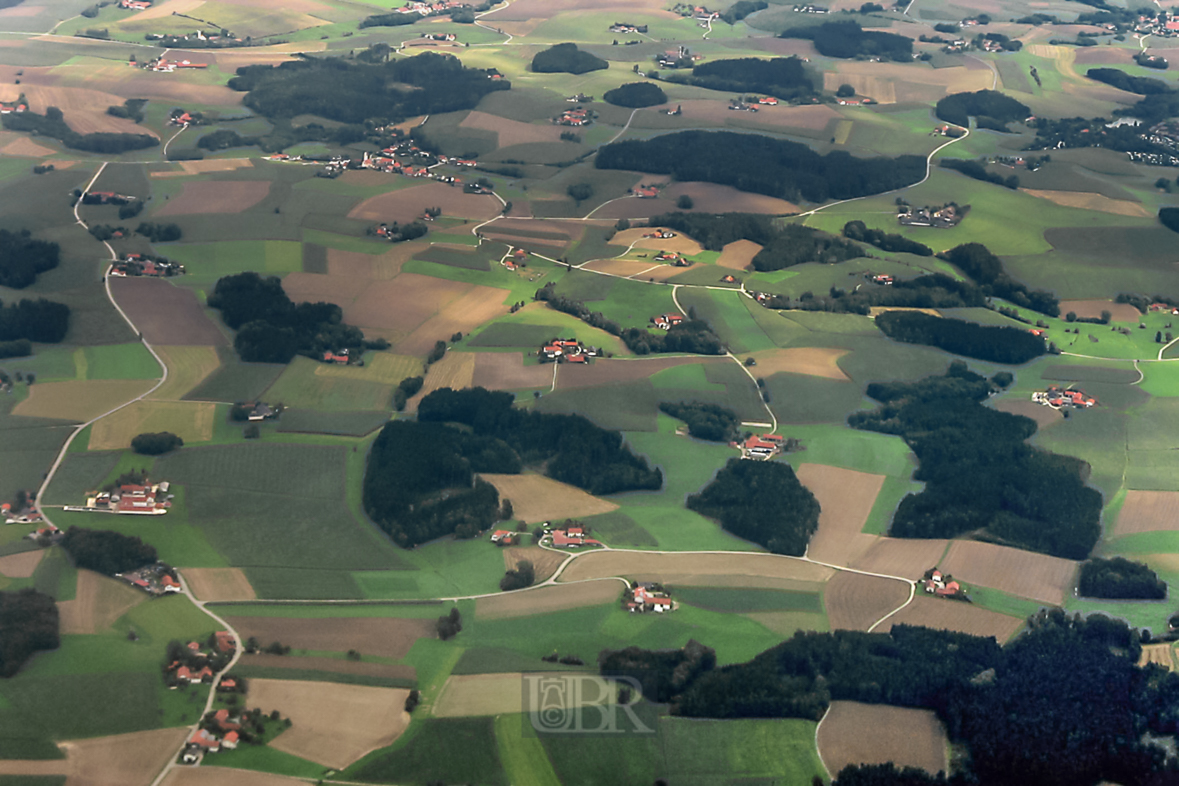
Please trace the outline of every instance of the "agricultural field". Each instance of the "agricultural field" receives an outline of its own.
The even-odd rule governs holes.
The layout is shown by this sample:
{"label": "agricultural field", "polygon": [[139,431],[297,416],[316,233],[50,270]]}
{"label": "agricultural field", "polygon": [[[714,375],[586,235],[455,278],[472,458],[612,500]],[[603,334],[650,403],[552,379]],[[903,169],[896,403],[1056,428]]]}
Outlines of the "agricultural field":
{"label": "agricultural field", "polygon": [[947,768],[947,742],[945,730],[934,714],[930,711],[839,701],[835,701],[819,726],[817,740],[820,755],[828,772],[837,773],[850,764],[877,764],[891,761],[900,766],[916,767],[934,774]]}

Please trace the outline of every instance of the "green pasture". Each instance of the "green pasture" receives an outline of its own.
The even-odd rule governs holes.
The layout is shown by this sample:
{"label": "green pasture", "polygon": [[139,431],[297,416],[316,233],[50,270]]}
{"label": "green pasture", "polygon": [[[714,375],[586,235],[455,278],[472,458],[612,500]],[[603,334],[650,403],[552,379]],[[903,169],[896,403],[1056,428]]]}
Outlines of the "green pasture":
{"label": "green pasture", "polygon": [[509,291],[503,302],[507,304],[519,301],[529,302],[537,289],[545,283],[550,273],[556,266],[535,256],[529,258],[527,276],[518,275],[499,265],[493,265],[490,271],[475,270],[436,263],[418,259],[412,259],[403,264],[403,271],[454,281],[491,287]]}
{"label": "green pasture", "polygon": [[213,243],[181,243],[169,244],[165,253],[171,259],[185,265],[186,275],[180,280],[181,284],[211,289],[218,278],[246,271],[255,271],[261,274],[279,275],[302,270],[302,250],[299,243],[281,240],[227,240]]}
{"label": "green pasture", "polygon": [[496,717],[494,726],[499,755],[509,782],[513,784],[528,784],[532,786],[561,786],[561,782],[558,778],[539,739],[535,734],[525,734],[526,721],[524,716],[508,714]]}
{"label": "green pasture", "polygon": [[498,318],[480,329],[473,330],[465,341],[466,346],[474,348],[519,349],[535,352],[543,342],[555,337],[567,338],[571,337],[615,355],[629,355],[629,352],[618,338],[597,328],[592,327],[573,316],[540,305]]}
{"label": "green pasture", "polygon": [[366,436],[380,427],[389,420],[389,413],[385,411],[361,412],[324,412],[300,409],[285,409],[276,429],[282,433],[310,433],[358,437]]}
{"label": "green pasture", "polygon": [[776,345],[755,320],[743,301],[749,298],[742,293],[697,289],[681,289],[678,295],[679,303],[690,312],[693,308],[698,318],[707,321],[736,354],[772,348]]}
{"label": "green pasture", "polygon": [[[225,750],[205,758],[202,763],[204,766],[223,767],[264,772],[296,778],[316,779],[325,775],[327,769],[322,765],[276,749],[267,745],[245,744],[233,750]],[[291,670],[281,670],[284,676]]]}
{"label": "green pasture", "polygon": [[74,350],[73,358],[78,379],[158,379],[162,373],[160,365],[142,343],[94,346]]}
{"label": "green pasture", "polygon": [[904,479],[909,479],[917,464],[908,447],[900,437],[853,429],[840,424],[817,424],[813,425],[791,425],[781,430],[784,435],[800,439],[804,449],[786,456],[787,460],[796,467],[803,463],[818,463]]}
{"label": "green pasture", "polygon": [[496,591],[504,572],[503,554],[483,538],[464,540],[444,538],[408,551],[396,550],[397,562],[391,565],[393,570],[356,570],[351,575],[363,598],[370,599],[405,599],[459,597]]}
{"label": "green pasture", "polygon": [[671,586],[671,590],[674,598],[679,602],[710,611],[741,614],[772,611],[790,611],[823,614],[822,596],[818,592],[694,586]]}
{"label": "green pasture", "polygon": [[257,400],[289,367],[279,364],[249,363],[240,361],[232,348],[222,347],[217,350],[222,364],[190,392],[185,395],[185,400],[212,401],[226,403],[246,402]]}
{"label": "green pasture", "polygon": [[508,786],[495,736],[494,718],[422,718],[416,720],[393,746],[373,753],[347,769],[344,774],[349,780],[382,783],[395,781],[420,786],[442,779],[446,782],[476,782],[493,786]]}
{"label": "green pasture", "polygon": [[274,383],[266,389],[264,394],[269,401],[280,402],[291,408],[336,413],[370,410],[388,411],[394,386],[383,382],[317,373],[326,367],[321,363],[302,356],[293,359]]}

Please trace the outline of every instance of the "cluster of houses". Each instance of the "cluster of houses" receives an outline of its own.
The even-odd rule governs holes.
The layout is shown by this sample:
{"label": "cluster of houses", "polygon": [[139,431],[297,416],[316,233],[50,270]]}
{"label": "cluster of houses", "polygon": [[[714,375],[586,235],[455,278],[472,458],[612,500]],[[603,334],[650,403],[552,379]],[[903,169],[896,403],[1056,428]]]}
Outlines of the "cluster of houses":
{"label": "cluster of houses", "polygon": [[806,4],[804,5],[797,5],[793,6],[792,10],[797,13],[824,14],[829,13],[829,9],[811,4]]}
{"label": "cluster of houses", "polygon": [[651,232],[643,234],[643,238],[664,239],[670,239],[676,237],[676,233],[670,230],[660,228]]}
{"label": "cluster of houses", "polygon": [[125,205],[137,199],[133,196],[123,195],[107,191],[90,191],[83,194],[81,198],[82,205]]}
{"label": "cluster of houses", "polygon": [[136,253],[129,253],[111,265],[109,275],[116,277],[170,277],[185,274],[185,265]]}
{"label": "cluster of houses", "polygon": [[566,339],[554,338],[541,347],[538,354],[542,362],[558,362],[587,363],[592,358],[596,357],[601,353],[598,348],[584,345],[574,338]]}
{"label": "cluster of houses", "polygon": [[[1151,35],[1165,38],[1179,36],[1179,18],[1173,15],[1160,17],[1154,14],[1140,14],[1135,23],[1134,32],[1144,36]],[[1106,28],[1116,31],[1116,27]]]}
{"label": "cluster of houses", "polygon": [[590,103],[594,101],[594,96],[587,95],[583,93],[578,93],[565,99],[569,103]]}
{"label": "cluster of houses", "polygon": [[604,546],[600,541],[589,537],[585,526],[579,522],[567,520],[562,528],[550,529],[551,525],[547,521],[544,526],[547,535],[551,540],[551,546],[555,548],[564,549],[579,548],[583,546]]}
{"label": "cluster of houses", "polygon": [[758,106],[735,98],[736,99],[731,99],[728,108],[731,111],[745,111],[755,113],[759,111]]}
{"label": "cluster of houses", "polygon": [[891,286],[896,282],[893,276],[886,274],[877,274],[867,273],[865,276],[871,283],[884,286]]}
{"label": "cluster of houses", "polygon": [[684,256],[676,252],[666,251],[660,251],[653,259],[654,261],[667,263],[677,267],[687,267],[692,265],[692,261],[688,259]]}
{"label": "cluster of houses", "polygon": [[837,103],[842,106],[865,106],[874,105],[877,103],[875,99],[868,97],[864,97],[860,98],[841,98],[837,99]]}
{"label": "cluster of houses", "polygon": [[30,493],[18,494],[17,501],[0,503],[0,515],[6,524],[31,524],[41,522],[41,516],[35,507],[35,495]]}
{"label": "cluster of houses", "polygon": [[673,314],[670,313],[653,316],[650,321],[655,327],[664,330],[670,330],[670,328],[683,322],[685,318],[682,314]]}
{"label": "cluster of houses", "polygon": [[411,0],[404,6],[394,9],[396,12],[404,14],[415,13],[425,16],[444,13],[470,6],[469,4],[455,0],[439,0],[435,2],[420,2]]}
{"label": "cluster of houses", "polygon": [[963,587],[949,575],[941,573],[936,567],[926,572],[921,583],[924,590],[927,594],[945,598],[968,600]]}
{"label": "cluster of houses", "polygon": [[504,547],[515,545],[519,538],[518,533],[510,530],[495,530],[490,537],[491,542],[499,546]]}
{"label": "cluster of houses", "polygon": [[1097,405],[1097,400],[1078,389],[1065,389],[1052,385],[1047,390],[1033,392],[1032,401],[1054,409],[1075,408],[1089,408]]}
{"label": "cluster of houses", "polygon": [[1152,313],[1165,313],[1173,315],[1179,315],[1179,308],[1171,304],[1158,302],[1160,303],[1153,303],[1148,306],[1148,311]]}
{"label": "cluster of houses", "polygon": [[[64,532],[52,524],[47,523],[46,526],[29,533],[26,537],[43,547],[54,545],[59,542],[64,536]],[[19,520],[8,522],[11,523],[37,523],[43,520],[38,512],[32,521],[27,522],[23,522]]]}
{"label": "cluster of houses", "polygon": [[326,350],[322,353],[321,358],[322,362],[331,364],[346,365],[352,363],[353,359],[348,348],[344,348],[339,350]]}
{"label": "cluster of houses", "polygon": [[636,188],[632,189],[631,193],[640,198],[657,198],[659,195],[660,187],[656,185],[641,185]]}
{"label": "cluster of houses", "polygon": [[171,506],[171,500],[174,495],[168,494],[170,484],[167,480],[156,484],[147,485],[145,480],[145,485],[133,484],[124,484],[111,491],[102,490],[88,493],[85,506],[64,506],[67,511],[107,513],[126,515],[165,515]]}
{"label": "cluster of houses", "polygon": [[442,42],[454,42],[457,38],[456,34],[452,33],[422,33],[420,37],[431,41]]}
{"label": "cluster of houses", "polygon": [[1133,162],[1153,166],[1179,167],[1179,157],[1168,153],[1142,152],[1132,151],[1127,153],[1129,160]]}
{"label": "cluster of houses", "polygon": [[781,451],[785,440],[782,436],[771,434],[763,434],[759,435],[751,435],[742,442],[732,444],[741,450],[742,458],[754,460],[767,460]]}
{"label": "cluster of houses", "polygon": [[635,581],[632,585],[624,601],[624,606],[630,613],[644,613],[649,612],[664,613],[674,610],[675,605],[667,592],[662,585],[652,582],[639,582]]}
{"label": "cluster of houses", "polygon": [[897,215],[898,223],[905,226],[944,228],[950,228],[956,226],[962,219],[964,214],[960,211],[956,205],[951,203],[939,208],[926,207],[916,208],[906,205],[901,206]]}
{"label": "cluster of houses", "polygon": [[661,68],[676,69],[693,67],[696,62],[703,59],[703,55],[694,54],[686,47],[681,45],[674,49],[670,49],[660,53],[656,54],[654,58],[657,65]]}
{"label": "cluster of houses", "polygon": [[171,125],[178,126],[183,128],[196,123],[200,120],[198,112],[198,117],[194,117],[190,112],[182,109],[173,110],[168,122]]}
{"label": "cluster of houses", "polygon": [[623,23],[615,22],[609,29],[610,32],[618,34],[636,34],[634,33],[645,34],[648,32],[648,25],[637,25],[629,23]]}
{"label": "cluster of houses", "polygon": [[206,69],[209,67],[207,63],[198,63],[192,62],[186,59],[182,60],[168,60],[163,54],[157,57],[139,64],[139,66],[145,70],[156,72],[172,73],[178,70],[197,69]]}
{"label": "cluster of houses", "polygon": [[517,248],[509,255],[507,255],[501,260],[501,264],[508,270],[513,272],[521,268],[526,267],[527,252],[521,248]]}
{"label": "cluster of houses", "polygon": [[564,111],[552,119],[552,123],[557,125],[579,127],[586,126],[592,123],[592,117],[590,111],[580,105],[572,109]]}
{"label": "cluster of houses", "polygon": [[115,574],[115,578],[125,581],[132,586],[145,592],[155,597],[182,592],[182,588],[177,574],[174,568],[162,561],[127,573]]}
{"label": "cluster of houses", "polygon": [[28,108],[26,103],[18,99],[17,101],[11,102],[0,102],[0,115],[26,112]]}
{"label": "cluster of houses", "polygon": [[[166,679],[172,690],[183,684],[211,682],[219,668],[218,664],[225,664],[231,659],[238,643],[233,635],[227,631],[217,631],[212,635],[211,648],[207,649],[199,641],[191,641],[186,644],[183,656],[171,662],[165,669]],[[224,682],[218,688],[227,688]]]}

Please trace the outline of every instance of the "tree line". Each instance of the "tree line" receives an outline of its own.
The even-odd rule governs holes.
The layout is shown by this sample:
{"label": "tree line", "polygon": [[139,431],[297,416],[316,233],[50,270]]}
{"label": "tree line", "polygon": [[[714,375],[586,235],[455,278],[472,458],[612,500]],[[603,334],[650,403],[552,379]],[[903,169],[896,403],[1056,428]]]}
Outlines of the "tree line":
{"label": "tree line", "polygon": [[605,92],[602,97],[606,102],[614,105],[629,108],[639,108],[659,105],[667,102],[668,98],[662,89],[650,82],[637,82],[625,84]]}
{"label": "tree line", "polygon": [[106,530],[93,530],[72,526],[66,532],[60,544],[67,551],[77,567],[88,569],[111,576],[136,570],[156,562],[158,556],[155,548],[137,537]]}
{"label": "tree line", "polygon": [[715,442],[728,442],[736,438],[740,419],[733,410],[715,404],[681,401],[681,402],[661,402],[659,408],[662,412],[685,422],[692,437]]}
{"label": "tree line", "polygon": [[995,90],[981,90],[971,93],[956,93],[940,99],[935,106],[935,113],[938,118],[946,122],[968,128],[970,117],[974,116],[978,127],[1005,132],[1009,131],[1008,123],[1026,120],[1032,113],[1028,107],[1015,99]]}
{"label": "tree line", "polygon": [[952,159],[946,158],[939,161],[939,166],[957,171],[973,179],[998,185],[1013,190],[1019,189],[1019,176],[1013,175],[1005,177],[999,174],[988,172],[984,165],[977,161],[968,159]]}
{"label": "tree line", "polygon": [[1131,561],[1121,557],[1106,558],[1093,558],[1082,564],[1078,586],[1079,594],[1086,597],[1123,600],[1163,600],[1167,595],[1167,584],[1146,564]]}
{"label": "tree line", "polygon": [[1001,260],[980,243],[970,243],[957,246],[936,256],[951,263],[976,282],[986,295],[1005,299],[1017,305],[1054,317],[1060,314],[1058,298],[1051,292],[1044,290],[1031,290],[1025,285],[1009,277],[1004,268]]}
{"label": "tree line", "polygon": [[55,649],[60,645],[59,626],[59,612],[54,599],[31,588],[26,588],[13,592],[0,592],[0,677],[7,678],[13,677],[27,660],[37,651]]}
{"label": "tree line", "polygon": [[42,298],[35,300],[21,299],[18,303],[6,306],[0,301],[0,341],[18,341],[22,339],[42,343],[58,343],[64,339],[69,329],[70,310],[68,306]]}
{"label": "tree line", "polygon": [[921,243],[909,239],[900,234],[886,233],[881,230],[868,228],[864,222],[859,220],[854,220],[846,223],[842,230],[843,236],[851,240],[867,243],[888,252],[909,253],[920,256],[931,256],[933,253],[931,248]]}
{"label": "tree line", "polygon": [[825,56],[845,59],[875,57],[900,62],[911,62],[913,58],[913,39],[899,34],[864,29],[854,20],[836,20],[814,25],[792,27],[779,34],[779,38],[810,39],[819,53]]}
{"label": "tree line", "polygon": [[724,529],[742,538],[761,545],[773,553],[802,557],[811,536],[817,528],[820,506],[811,491],[800,483],[790,465],[783,462],[749,460],[733,457],[717,474],[714,480],[699,493],[687,496],[686,506],[697,513],[718,520]]}
{"label": "tree line", "polygon": [[51,106],[46,109],[45,115],[39,115],[30,111],[4,114],[0,119],[4,127],[9,130],[29,132],[59,140],[68,148],[95,153],[115,154],[157,146],[160,142],[156,137],[144,134],[100,133],[78,134],[68,127],[61,109]]}
{"label": "tree line", "polygon": [[1145,77],[1133,76],[1120,69],[1110,68],[1093,68],[1085,73],[1086,77],[1112,86],[1118,89],[1141,95],[1151,95],[1171,92],[1169,87],[1163,80]]}
{"label": "tree line", "polygon": [[34,282],[39,274],[57,267],[60,261],[60,246],[56,243],[32,238],[31,233],[27,228],[16,232],[0,229],[0,286],[16,289],[27,287]]}
{"label": "tree line", "polygon": [[805,290],[797,299],[784,295],[771,295],[765,306],[775,309],[793,309],[869,315],[872,307],[933,308],[987,307],[987,298],[980,287],[969,281],[963,281],[941,273],[934,273],[907,280],[897,279],[892,286],[861,286],[851,291],[832,286],[827,294],[817,294]]}
{"label": "tree line", "polygon": [[913,184],[925,176],[925,158],[917,156],[857,158],[843,151],[834,151],[821,156],[806,145],[757,134],[693,130],[666,134],[647,140],[625,140],[602,146],[594,161],[598,169],[622,169],[669,175],[680,181],[701,181],[728,185],[741,190],[794,201],[801,199],[816,203],[875,194]]}
{"label": "tree line", "polygon": [[1045,340],[1024,328],[985,325],[952,318],[945,318],[915,311],[890,311],[878,315],[874,323],[885,335],[902,342],[932,346],[960,355],[1005,364],[1021,364],[1046,353]]}
{"label": "tree line", "polygon": [[790,101],[798,101],[816,95],[815,77],[809,73],[800,58],[794,56],[786,58],[772,58],[768,59],[750,58],[719,59],[701,63],[693,67],[690,74],[672,74],[665,81],[687,84],[708,89],[740,94],[761,93]]}
{"label": "tree line", "polygon": [[1038,430],[1034,420],[982,406],[993,390],[992,382],[968,370],[963,362],[955,360],[945,374],[913,382],[870,383],[865,393],[881,404],[876,410],[853,413],[848,420],[851,427],[901,436],[920,461],[913,478],[926,484],[922,492],[908,494],[898,506],[889,531],[894,537],[950,538],[970,532],[978,538],[1070,559],[1086,559],[1100,536],[1101,493],[1085,484],[1089,467],[1081,460],[1032,447],[1025,442]]}

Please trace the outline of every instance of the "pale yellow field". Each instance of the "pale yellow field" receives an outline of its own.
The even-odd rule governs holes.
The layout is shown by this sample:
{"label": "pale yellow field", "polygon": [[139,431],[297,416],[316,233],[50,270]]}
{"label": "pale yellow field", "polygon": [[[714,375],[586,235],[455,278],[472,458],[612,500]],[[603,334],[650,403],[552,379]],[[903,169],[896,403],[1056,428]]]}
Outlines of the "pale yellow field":
{"label": "pale yellow field", "polygon": [[34,384],[29,390],[29,396],[12,410],[15,415],[86,422],[143,393],[156,383],[150,380],[72,380],[66,381]]}
{"label": "pale yellow field", "polygon": [[9,143],[0,148],[0,153],[10,156],[25,157],[42,157],[53,154],[55,151],[51,148],[40,145],[27,138],[22,138]]}
{"label": "pale yellow field", "polygon": [[457,390],[471,386],[473,380],[475,367],[475,353],[449,351],[441,360],[431,365],[425,377],[424,386],[417,396],[411,399],[407,407],[407,411],[416,412],[417,404],[422,398],[434,390],[447,387]]}
{"label": "pale yellow field", "polygon": [[618,508],[617,504],[591,495],[580,489],[540,475],[530,474],[511,475],[493,474],[483,474],[482,477],[496,487],[502,499],[511,499],[516,519],[532,524],[544,521],[591,516],[612,511]]}
{"label": "pale yellow field", "polygon": [[530,590],[480,598],[476,602],[476,619],[502,619],[548,613],[609,603],[620,599],[623,588],[621,581],[602,580],[573,584],[561,584]]}
{"label": "pale yellow field", "polygon": [[665,554],[613,550],[588,553],[574,560],[560,576],[560,580],[569,582],[592,578],[620,576],[630,579],[694,586],[720,586],[715,579],[722,577],[739,577],[747,583],[740,584],[727,583],[726,586],[759,586],[758,579],[772,580],[774,586],[787,587],[791,581],[806,589],[812,589],[812,583],[828,581],[835,572],[832,568],[776,555],[754,553],[712,554],[673,553]]}
{"label": "pale yellow field", "polygon": [[234,159],[215,159],[178,162],[186,174],[199,174],[211,172],[231,171],[244,168],[249,168],[253,166],[252,160],[247,158],[238,158]]}
{"label": "pale yellow field", "polygon": [[[527,711],[523,704],[525,675],[518,673],[495,673],[491,674],[461,675],[452,676],[448,679],[432,710],[434,717],[486,716]],[[594,703],[596,696],[584,695],[585,703]],[[554,672],[548,676],[559,677],[562,672]]]}
{"label": "pale yellow field", "polygon": [[419,358],[407,355],[398,355],[382,352],[376,354],[362,367],[351,365],[317,364],[314,373],[319,376],[375,382],[396,385],[409,376],[421,376],[423,372],[423,361]]}
{"label": "pale yellow field", "polygon": [[169,432],[177,435],[187,444],[197,442],[206,442],[212,439],[216,407],[214,403],[171,401],[145,401],[136,402],[96,422],[92,427],[89,444],[89,450],[111,450],[128,448],[135,436],[142,433]]}
{"label": "pale yellow field", "polygon": [[196,598],[205,601],[248,600],[256,599],[256,594],[241,568],[185,568],[181,574]]}
{"label": "pale yellow field", "polygon": [[92,634],[105,631],[114,621],[148,598],[146,594],[119,580],[84,569],[78,571],[75,599],[58,603],[61,621],[61,632],[67,634]]}
{"label": "pale yellow field", "polygon": [[220,361],[215,346],[154,346],[156,351],[164,361],[168,369],[168,379],[162,386],[151,394],[150,399],[154,400],[175,401],[179,400],[204,380],[207,376],[220,367]]}
{"label": "pale yellow field", "polygon": [[1153,644],[1143,645],[1141,655],[1138,664],[1141,668],[1150,663],[1158,664],[1169,671],[1173,671],[1175,666],[1172,649],[1172,645],[1168,643]]}
{"label": "pale yellow field", "polygon": [[870,316],[875,317],[882,313],[893,311],[913,311],[940,317],[941,313],[935,309],[928,308],[904,307],[897,306],[893,307],[870,307]]}
{"label": "pale yellow field", "polygon": [[1133,217],[1149,217],[1153,215],[1146,207],[1139,203],[1122,200],[1116,200],[1097,193],[1064,191],[1020,189],[1033,196],[1045,199],[1051,202],[1068,207],[1077,208]]}
{"label": "pale yellow field", "polygon": [[0,575],[12,578],[30,578],[46,552],[44,549],[31,551],[0,557]]}
{"label": "pale yellow field", "polygon": [[751,353],[757,362],[756,376],[767,377],[780,372],[786,372],[816,376],[848,382],[849,377],[838,367],[837,360],[847,354],[848,350],[840,348],[814,347],[791,347],[793,348],[765,350]]}
{"label": "pale yellow field", "polygon": [[245,770],[222,767],[179,767],[171,769],[161,786],[307,786],[305,780],[251,770]]}

